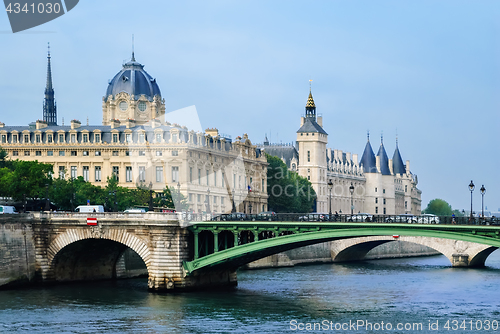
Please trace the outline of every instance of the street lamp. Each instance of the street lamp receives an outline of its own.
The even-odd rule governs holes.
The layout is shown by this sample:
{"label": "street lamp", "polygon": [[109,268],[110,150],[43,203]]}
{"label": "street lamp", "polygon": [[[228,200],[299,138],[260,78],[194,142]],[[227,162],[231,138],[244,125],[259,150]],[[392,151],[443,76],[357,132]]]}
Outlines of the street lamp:
{"label": "street lamp", "polygon": [[351,183],[351,184],[349,188],[351,196],[351,215],[353,215],[353,208],[354,210],[353,201],[353,197],[354,189],[355,189],[352,182]]}
{"label": "street lamp", "polygon": [[50,211],[50,204],[48,196],[48,190],[49,184],[47,183],[45,184],[46,188],[46,198],[45,207],[45,211]]}
{"label": "street lamp", "polygon": [[149,185],[149,194],[150,192],[149,201],[149,205],[148,210],[149,212],[153,212],[154,211],[153,202],[152,192],[153,194],[152,186],[153,188],[152,180]]}
{"label": "street lamp", "polygon": [[332,202],[331,196],[333,185],[333,183],[331,179],[330,178],[328,182],[329,194],[329,217],[333,216],[332,215],[331,204],[331,200]]}
{"label": "street lamp", "polygon": [[175,208],[178,212],[180,209],[180,204],[181,200],[180,193],[180,188],[181,186],[179,181],[177,184],[177,193],[176,206],[179,206]]}
{"label": "street lamp", "polygon": [[211,212],[210,207],[210,189],[207,189],[207,213],[210,213]]}
{"label": "street lamp", "polygon": [[484,221],[484,195],[486,190],[483,184],[482,187],[481,186],[480,190],[482,197],[482,218]]}
{"label": "street lamp", "polygon": [[473,199],[472,194],[475,188],[475,186],[472,180],[471,181],[469,185],[469,189],[471,193],[471,206],[470,217],[470,221],[474,220],[473,219],[473,209],[472,202],[473,204],[472,199]]}
{"label": "street lamp", "polygon": [[233,188],[232,193],[232,213],[235,213],[236,212],[235,201],[235,191]]}

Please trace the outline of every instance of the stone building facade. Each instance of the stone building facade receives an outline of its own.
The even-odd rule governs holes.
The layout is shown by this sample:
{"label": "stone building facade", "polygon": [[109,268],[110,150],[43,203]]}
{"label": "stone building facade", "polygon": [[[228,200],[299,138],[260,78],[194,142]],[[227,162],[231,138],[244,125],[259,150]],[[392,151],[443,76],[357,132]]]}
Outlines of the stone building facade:
{"label": "stone building facade", "polygon": [[390,215],[407,213],[412,214],[421,214],[421,191],[417,188],[418,178],[410,172],[410,162],[403,163],[397,142],[392,160],[388,158],[382,139],[377,155],[374,154],[369,138],[361,159],[357,155],[337,149],[328,148],[328,134],[323,128],[322,116],[316,116],[316,107],[311,91],[308,97],[305,109],[305,115],[301,117],[300,125],[295,145],[270,144],[267,139],[259,147],[267,153],[281,158],[287,165],[290,170],[296,171],[311,182],[317,196],[315,208],[316,212],[326,213],[330,211],[342,213],[354,213],[385,214]]}
{"label": "stone building facade", "polygon": [[109,82],[106,94],[103,98],[103,125],[83,125],[77,120],[72,120],[69,125],[56,125],[55,105],[49,53],[47,75],[47,85],[44,104],[44,120],[39,120],[26,126],[8,126],[0,122],[0,147],[6,150],[10,159],[35,160],[54,165],[53,177],[70,178],[82,177],[96,186],[105,186],[108,178],[114,175],[118,178],[119,185],[125,187],[149,187],[157,193],[168,187],[178,189],[187,199],[190,211],[222,213],[233,211],[255,213],[267,210],[267,160],[245,134],[235,140],[219,134],[218,129],[208,129],[203,133],[190,130],[184,126],[161,120],[165,118],[165,101],[156,82],[135,59],[133,53],[131,61],[124,64],[122,70]]}

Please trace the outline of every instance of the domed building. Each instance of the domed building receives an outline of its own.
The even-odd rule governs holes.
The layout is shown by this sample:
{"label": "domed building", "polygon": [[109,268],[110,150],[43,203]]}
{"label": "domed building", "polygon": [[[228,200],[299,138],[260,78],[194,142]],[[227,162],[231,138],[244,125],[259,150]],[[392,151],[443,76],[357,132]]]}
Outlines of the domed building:
{"label": "domed building", "polygon": [[143,124],[152,119],[158,119],[164,116],[165,112],[165,100],[162,99],[160,90],[156,80],[152,77],[144,70],[144,66],[135,60],[135,56],[132,52],[132,59],[128,62],[124,64],[122,70],[115,75],[108,85],[106,94],[103,98],[103,125],[110,125],[112,120],[116,120],[123,122],[129,119],[135,120],[137,124]]}
{"label": "domed building", "polygon": [[6,150],[10,159],[35,160],[53,165],[53,177],[74,179],[78,177],[97,186],[106,187],[107,179],[114,176],[118,181],[118,185],[129,188],[147,187],[160,195],[167,186],[181,192],[187,200],[188,211],[222,213],[234,211],[250,213],[257,213],[267,210],[267,160],[245,134],[233,141],[230,137],[220,135],[216,128],[208,129],[204,132],[196,132],[184,126],[165,121],[165,103],[156,80],[144,70],[144,66],[136,61],[133,52],[132,57],[109,82],[103,100],[103,125],[82,124],[79,120],[71,120],[69,125],[58,125],[49,53],[48,58],[46,87],[43,108],[43,119],[26,126],[8,126],[0,121],[0,146]]}

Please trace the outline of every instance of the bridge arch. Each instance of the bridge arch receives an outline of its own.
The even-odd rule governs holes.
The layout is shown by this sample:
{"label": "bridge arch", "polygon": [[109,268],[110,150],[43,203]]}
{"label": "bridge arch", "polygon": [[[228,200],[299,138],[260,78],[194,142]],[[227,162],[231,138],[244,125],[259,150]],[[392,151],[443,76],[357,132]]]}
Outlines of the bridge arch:
{"label": "bridge arch", "polygon": [[[295,248],[333,240],[350,239],[357,237],[364,237],[402,235],[406,238],[410,237],[419,238],[423,237],[437,239],[432,243],[420,241],[415,243],[423,244],[435,249],[448,257],[454,266],[464,266],[481,265],[489,254],[500,246],[500,239],[485,236],[446,230],[409,229],[396,225],[386,227],[382,225],[378,228],[353,228],[311,231],[257,241],[222,251],[185,263],[184,267],[188,275],[197,270],[223,267],[234,269],[240,266],[271,255]],[[477,245],[472,248],[471,243]],[[450,248],[441,246],[445,244]],[[444,244],[443,239],[447,239]]]}
{"label": "bridge arch", "polygon": [[411,236],[397,236],[396,238],[392,236],[371,236],[369,237],[362,237],[343,239],[332,243],[331,250],[331,255],[334,262],[350,261],[355,260],[362,260],[369,251],[378,246],[385,243],[392,242],[403,241],[426,246],[433,249],[447,257],[452,264],[455,265],[459,254],[463,256],[467,255],[468,259],[468,266],[472,266],[477,267],[484,266],[486,259],[497,247],[477,243],[458,240],[431,237]]}
{"label": "bridge arch", "polygon": [[[68,229],[56,237],[47,248],[47,262],[48,268],[46,277],[50,279],[56,280],[58,275],[56,268],[58,262],[63,263],[63,266],[68,263],[69,259],[62,259],[64,251],[72,251],[80,254],[75,254],[80,261],[88,261],[94,256],[99,257],[99,264],[103,265],[103,262],[111,263],[114,266],[120,255],[128,248],[134,251],[142,260],[146,266],[148,273],[150,272],[151,254],[148,244],[138,237],[124,230],[111,230],[103,231],[96,227],[91,229]],[[64,277],[60,280],[77,280],[86,279],[81,272],[76,274],[76,278]],[[112,278],[110,277],[101,277],[97,274],[91,279],[100,278]],[[106,252],[102,252],[95,254],[103,249],[109,250]],[[67,270],[69,268],[62,268]]]}

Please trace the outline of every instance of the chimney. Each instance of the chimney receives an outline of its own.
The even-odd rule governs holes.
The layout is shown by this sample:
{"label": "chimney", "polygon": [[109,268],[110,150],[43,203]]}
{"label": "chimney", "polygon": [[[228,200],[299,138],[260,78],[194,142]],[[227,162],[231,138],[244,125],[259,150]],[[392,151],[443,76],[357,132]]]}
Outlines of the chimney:
{"label": "chimney", "polygon": [[358,165],[359,161],[358,163],[358,154],[353,154],[353,161],[355,165]]}
{"label": "chimney", "polygon": [[120,126],[120,121],[116,119],[112,119],[110,122],[110,125],[112,129],[116,128]]}
{"label": "chimney", "polygon": [[217,128],[208,128],[205,130],[205,134],[210,135],[212,137],[217,137],[219,135],[218,130]]}
{"label": "chimney", "polygon": [[302,127],[305,121],[305,117],[301,117],[301,121],[300,126]]}
{"label": "chimney", "polygon": [[81,126],[81,122],[77,120],[71,120],[71,129],[75,129],[80,127]]}
{"label": "chimney", "polygon": [[5,127],[5,123],[1,122],[0,123],[0,128],[4,128]]}
{"label": "chimney", "polygon": [[317,124],[321,126],[322,128],[322,116],[317,116]]}
{"label": "chimney", "polygon": [[130,118],[126,120],[126,128],[131,128],[136,126],[136,123],[134,119],[130,119]]}

